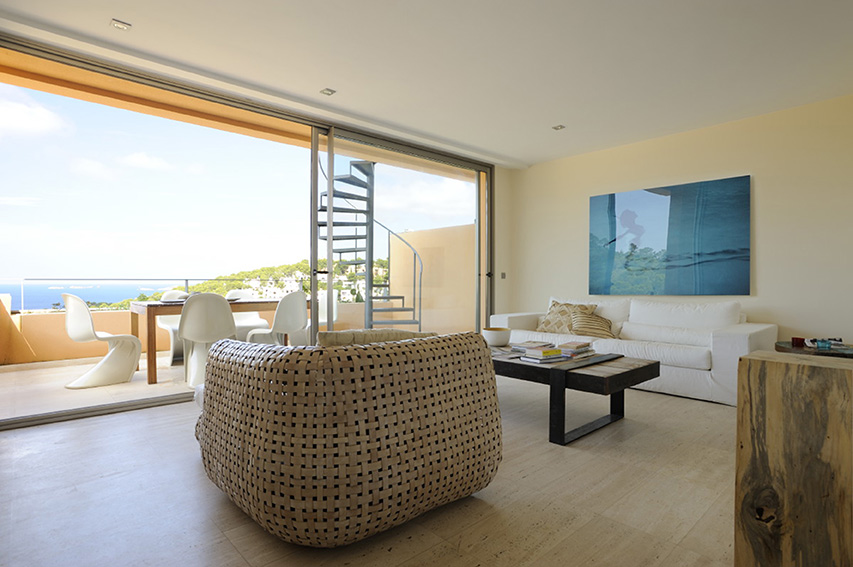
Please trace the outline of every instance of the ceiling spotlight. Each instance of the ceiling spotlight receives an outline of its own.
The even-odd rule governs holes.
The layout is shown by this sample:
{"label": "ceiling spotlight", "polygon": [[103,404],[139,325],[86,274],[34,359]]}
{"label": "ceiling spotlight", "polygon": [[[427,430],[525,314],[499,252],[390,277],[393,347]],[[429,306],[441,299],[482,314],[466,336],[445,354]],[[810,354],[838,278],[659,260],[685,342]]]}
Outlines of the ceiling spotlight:
{"label": "ceiling spotlight", "polygon": [[552,126],[552,129],[556,131],[562,130],[566,128],[566,126],[562,124],[557,124],[559,125]]}
{"label": "ceiling spotlight", "polygon": [[336,90],[329,88],[325,88],[320,91],[320,93],[327,96],[331,96],[337,92]]}
{"label": "ceiling spotlight", "polygon": [[131,29],[132,25],[129,23],[123,22],[116,19],[111,19],[111,26],[122,31],[127,31]]}

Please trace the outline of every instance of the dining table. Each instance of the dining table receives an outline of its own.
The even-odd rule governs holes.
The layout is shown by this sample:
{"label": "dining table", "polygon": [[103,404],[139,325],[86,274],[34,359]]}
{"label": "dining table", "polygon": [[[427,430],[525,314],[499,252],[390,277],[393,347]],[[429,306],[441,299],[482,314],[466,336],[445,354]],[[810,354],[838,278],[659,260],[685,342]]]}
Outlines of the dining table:
{"label": "dining table", "polygon": [[[157,332],[156,317],[163,315],[176,315],[181,313],[186,300],[158,301],[134,301],[130,303],[131,325],[131,334],[142,340],[139,330],[139,318],[144,315],[146,323],[146,337],[143,343],[146,345],[147,375],[148,384],[157,384],[157,366],[156,362],[157,350],[156,338]],[[279,299],[242,299],[228,302],[232,312],[274,311],[279,303]]]}

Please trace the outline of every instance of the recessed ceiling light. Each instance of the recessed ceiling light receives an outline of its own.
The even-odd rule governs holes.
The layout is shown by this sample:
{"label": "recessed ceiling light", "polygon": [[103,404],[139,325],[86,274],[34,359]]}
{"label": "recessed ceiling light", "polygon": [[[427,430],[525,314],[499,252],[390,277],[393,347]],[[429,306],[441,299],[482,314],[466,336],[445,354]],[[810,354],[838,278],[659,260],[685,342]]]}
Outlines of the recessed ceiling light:
{"label": "recessed ceiling light", "polygon": [[556,131],[562,130],[566,128],[566,126],[562,124],[557,124],[559,125],[552,126],[552,129]]}
{"label": "recessed ceiling light", "polygon": [[336,93],[336,90],[329,88],[325,88],[320,91],[320,93],[327,96],[331,96]]}
{"label": "recessed ceiling light", "polygon": [[116,19],[111,19],[111,25],[115,28],[123,31],[127,31],[131,29],[132,25],[129,23],[123,22]]}

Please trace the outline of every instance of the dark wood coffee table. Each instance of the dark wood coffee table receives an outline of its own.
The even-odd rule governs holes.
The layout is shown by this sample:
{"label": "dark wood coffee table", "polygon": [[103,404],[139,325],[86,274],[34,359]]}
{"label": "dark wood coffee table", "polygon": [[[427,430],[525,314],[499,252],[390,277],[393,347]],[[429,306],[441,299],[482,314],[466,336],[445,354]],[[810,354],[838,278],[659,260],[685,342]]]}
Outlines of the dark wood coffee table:
{"label": "dark wood coffee table", "polygon": [[[600,354],[579,361],[548,364],[530,363],[521,361],[513,355],[493,355],[493,361],[496,374],[507,377],[550,385],[549,419],[549,442],[564,445],[625,417],[624,389],[660,376],[659,362],[625,357],[612,354]],[[566,389],[581,391],[610,396],[610,410],[609,414],[570,431],[565,432]]]}

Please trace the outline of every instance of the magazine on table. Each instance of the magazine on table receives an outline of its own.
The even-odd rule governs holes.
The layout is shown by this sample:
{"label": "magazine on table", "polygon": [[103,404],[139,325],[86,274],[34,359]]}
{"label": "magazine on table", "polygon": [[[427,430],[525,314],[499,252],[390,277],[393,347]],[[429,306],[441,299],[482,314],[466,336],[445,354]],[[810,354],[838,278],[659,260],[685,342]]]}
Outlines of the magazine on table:
{"label": "magazine on table", "polygon": [[524,353],[525,356],[535,358],[543,358],[557,356],[564,354],[559,348],[553,347],[546,347],[541,347],[527,348]]}
{"label": "magazine on table", "polygon": [[545,341],[534,341],[525,341],[521,343],[514,343],[510,345],[513,351],[525,353],[528,349],[546,347],[554,347],[554,343],[552,343]]}
{"label": "magazine on table", "polygon": [[537,363],[554,363],[566,361],[571,360],[571,358],[563,355],[555,355],[557,356],[543,357],[536,357],[520,356],[519,359],[520,361]]}

